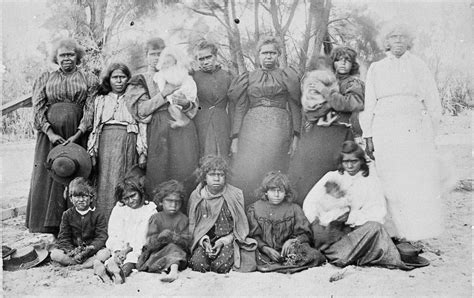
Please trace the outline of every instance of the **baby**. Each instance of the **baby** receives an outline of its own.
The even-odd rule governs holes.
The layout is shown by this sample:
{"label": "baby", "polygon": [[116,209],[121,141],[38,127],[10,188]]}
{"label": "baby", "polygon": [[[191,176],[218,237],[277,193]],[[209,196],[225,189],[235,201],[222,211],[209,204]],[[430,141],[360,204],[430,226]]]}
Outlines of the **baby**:
{"label": "baby", "polygon": [[197,92],[196,84],[188,72],[188,70],[180,60],[184,55],[180,53],[180,51],[174,48],[165,48],[161,54],[156,67],[159,71],[155,74],[153,79],[155,83],[157,83],[159,90],[163,90],[167,84],[177,87],[177,90],[165,98],[170,104],[168,108],[172,121],[170,121],[171,128],[184,127],[190,122],[190,118],[186,115],[185,109],[174,100],[174,96],[180,96],[184,95],[191,105],[196,104]]}
{"label": "baby", "polygon": [[324,186],[326,191],[326,195],[319,202],[319,208],[320,212],[318,218],[319,216],[320,225],[324,226],[328,226],[330,223],[349,211],[350,211],[349,202],[346,192],[342,190],[340,185],[335,181],[329,181],[325,182]]}

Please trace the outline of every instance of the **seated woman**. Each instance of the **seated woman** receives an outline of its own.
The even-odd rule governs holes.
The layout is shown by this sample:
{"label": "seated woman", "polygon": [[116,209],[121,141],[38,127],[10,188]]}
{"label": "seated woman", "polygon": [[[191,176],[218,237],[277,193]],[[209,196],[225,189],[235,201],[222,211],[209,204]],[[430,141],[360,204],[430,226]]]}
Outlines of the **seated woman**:
{"label": "seated woman", "polygon": [[209,155],[201,159],[201,165],[197,172],[199,184],[192,194],[189,200],[189,229],[193,238],[191,248],[191,257],[188,264],[194,271],[206,272],[227,273],[233,268],[239,271],[250,271],[255,270],[255,251],[257,244],[254,239],[247,238],[249,231],[248,221],[244,209],[244,198],[241,190],[225,182],[229,171],[226,161],[221,157]]}
{"label": "seated woman", "polygon": [[257,258],[258,270],[264,272],[274,271],[284,273],[291,273],[303,270],[313,266],[317,266],[325,262],[325,257],[318,251],[310,247],[311,235],[311,231],[310,224],[304,214],[300,206],[292,202],[295,195],[294,191],[291,186],[288,177],[280,172],[273,171],[266,174],[257,193],[259,200],[250,206],[247,213],[250,227],[250,236],[254,238],[258,244]]}
{"label": "seated woman", "polygon": [[321,238],[328,237],[327,233],[335,232],[322,227],[319,222],[317,206],[319,201],[325,197],[326,193],[325,185],[328,180],[339,180],[342,188],[346,190],[350,199],[350,211],[336,220],[340,225],[329,225],[340,233],[339,238],[329,237],[329,243],[321,243],[322,251],[331,264],[341,267],[352,265],[367,266],[371,265],[408,270],[413,269],[402,261],[399,253],[383,225],[386,209],[384,194],[377,176],[370,172],[363,149],[352,141],[345,141],[338,158],[338,170],[329,172],[318,181],[305,198],[303,205],[303,210],[306,216],[311,223],[316,243]]}

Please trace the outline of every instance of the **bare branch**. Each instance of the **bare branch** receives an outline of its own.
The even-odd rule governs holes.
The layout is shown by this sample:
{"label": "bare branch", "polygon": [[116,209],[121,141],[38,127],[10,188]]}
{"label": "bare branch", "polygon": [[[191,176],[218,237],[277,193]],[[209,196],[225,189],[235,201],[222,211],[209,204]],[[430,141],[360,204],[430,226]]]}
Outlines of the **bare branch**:
{"label": "bare branch", "polygon": [[346,21],[350,22],[350,18],[348,15],[347,17],[334,19],[333,20],[329,20],[328,22],[328,26],[333,23],[342,21]]}
{"label": "bare branch", "polygon": [[287,21],[283,27],[282,32],[283,35],[285,35],[288,30],[293,18],[294,18],[295,13],[299,0],[294,0],[294,1],[291,7],[290,14],[287,20]]}

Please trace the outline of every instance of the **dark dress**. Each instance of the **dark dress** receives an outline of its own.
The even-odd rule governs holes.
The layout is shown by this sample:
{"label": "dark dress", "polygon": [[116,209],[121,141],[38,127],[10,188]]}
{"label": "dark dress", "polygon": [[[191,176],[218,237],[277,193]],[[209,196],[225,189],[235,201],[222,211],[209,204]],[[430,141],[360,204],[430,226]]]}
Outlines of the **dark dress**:
{"label": "dark dress", "polygon": [[172,264],[177,264],[179,270],[184,270],[187,265],[187,257],[189,249],[189,244],[191,239],[188,229],[188,218],[181,212],[173,215],[169,215],[163,212],[160,212],[150,217],[147,235],[147,241],[137,262],[137,269],[140,271],[159,273],[169,269]]}
{"label": "dark dress", "polygon": [[286,173],[288,169],[290,144],[294,135],[299,135],[301,119],[300,103],[300,83],[297,73],[291,69],[277,69],[270,70],[258,69],[242,75],[234,80],[229,90],[229,98],[236,104],[233,118],[232,129],[233,137],[238,137],[238,151],[233,160],[231,183],[244,191],[245,205],[248,206],[257,200],[252,193],[257,188],[265,173],[272,170],[279,170]]}
{"label": "dark dress", "polygon": [[62,215],[68,207],[68,201],[63,198],[64,185],[54,181],[49,175],[44,164],[50,151],[53,147],[46,133],[49,128],[65,139],[74,135],[79,128],[84,135],[76,142],[85,148],[87,140],[86,132],[91,128],[91,119],[83,118],[83,113],[88,114],[89,110],[93,109],[93,101],[92,96],[98,84],[98,79],[94,76],[78,69],[71,73],[65,73],[61,70],[43,73],[36,81],[34,85],[32,98],[34,113],[34,127],[38,131],[34,157],[34,165],[28,198],[26,216],[26,224],[30,232],[41,233],[58,233]]}
{"label": "dark dress", "polygon": [[[192,192],[196,185],[193,173],[198,166],[199,150],[198,138],[194,121],[190,121],[185,127],[171,128],[170,123],[172,119],[168,111],[168,104],[165,104],[154,110],[145,110],[139,107],[140,113],[145,116],[150,115],[152,116],[147,128],[147,141],[148,149],[147,158],[145,187],[148,194],[153,195],[154,188],[161,183],[173,179],[182,182],[188,195]],[[159,92],[157,85],[153,80],[153,73],[146,73],[142,75],[145,79],[150,99]],[[198,107],[193,105],[186,114],[193,116],[196,114]],[[146,101],[139,103],[142,107],[146,107]],[[182,205],[182,210],[186,210],[186,203]]]}
{"label": "dark dress", "polygon": [[194,119],[197,130],[199,141],[199,156],[201,157],[212,154],[227,157],[229,153],[231,132],[230,128],[231,122],[230,117],[233,111],[233,103],[228,99],[227,94],[232,78],[230,73],[218,67],[215,71],[211,72],[196,71],[192,76],[197,86],[197,94],[199,101],[199,110]]}
{"label": "dark dress", "polygon": [[332,93],[331,97],[328,101],[332,109],[338,113],[338,120],[329,126],[319,126],[314,122],[308,120],[308,115],[303,112],[303,125],[300,139],[297,150],[294,157],[291,162],[289,173],[290,180],[294,183],[298,196],[295,202],[302,205],[304,199],[316,182],[328,172],[337,169],[335,160],[343,142],[347,140],[353,140],[353,133],[350,125],[353,120],[350,119],[353,111],[359,111],[363,109],[364,103],[364,83],[356,77],[350,76],[338,77],[340,93],[336,92]]}
{"label": "dark dress", "polygon": [[[276,263],[261,251],[264,246],[272,248],[281,253],[284,243],[288,240],[293,238],[298,240],[298,246],[303,246],[304,254],[298,254],[298,247],[292,247],[294,258],[288,258],[279,263],[282,269],[287,268],[306,267],[317,266],[325,261],[324,256],[318,251],[310,247],[311,231],[310,224],[305,216],[301,207],[294,203],[284,202],[278,205],[274,205],[265,200],[259,200],[249,207],[247,214],[250,229],[249,236],[255,239],[258,244],[257,262],[258,266]],[[274,269],[278,268],[273,265]]]}

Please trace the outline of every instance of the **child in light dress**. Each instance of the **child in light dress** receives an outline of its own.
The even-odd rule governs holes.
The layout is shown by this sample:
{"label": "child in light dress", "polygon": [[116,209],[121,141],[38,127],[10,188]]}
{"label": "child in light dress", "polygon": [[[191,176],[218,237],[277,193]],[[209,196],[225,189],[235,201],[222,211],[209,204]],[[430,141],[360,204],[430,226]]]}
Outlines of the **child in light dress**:
{"label": "child in light dress", "polygon": [[[189,123],[190,119],[186,113],[186,111],[190,109],[192,104],[197,104],[197,88],[195,83],[181,59],[184,55],[177,49],[168,47],[163,50],[160,56],[159,61],[156,67],[158,71],[154,76],[153,80],[158,86],[159,90],[163,90],[167,84],[174,86],[177,89],[171,94],[166,97],[169,104],[168,110],[172,119],[170,122],[171,128],[184,127]],[[176,98],[180,96],[183,96],[190,101],[189,107],[184,107],[180,105]]]}

